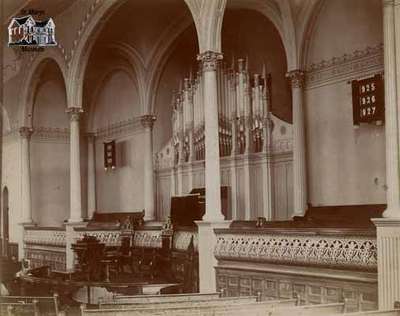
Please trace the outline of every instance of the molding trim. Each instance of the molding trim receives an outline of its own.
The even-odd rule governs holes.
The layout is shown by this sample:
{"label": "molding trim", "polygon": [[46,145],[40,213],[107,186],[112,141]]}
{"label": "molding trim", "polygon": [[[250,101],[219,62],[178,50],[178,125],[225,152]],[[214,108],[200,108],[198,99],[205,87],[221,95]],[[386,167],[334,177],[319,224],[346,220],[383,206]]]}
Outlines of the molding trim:
{"label": "molding trim", "polygon": [[39,127],[34,129],[34,132],[32,136],[32,140],[38,142],[62,143],[66,143],[65,144],[69,143],[70,133],[69,129],[67,128],[63,128],[43,127]]}
{"label": "molding trim", "polygon": [[96,137],[96,141],[101,140],[108,138],[123,137],[129,136],[135,134],[139,132],[143,132],[145,128],[143,127],[142,122],[142,117],[131,118],[126,120],[117,122],[104,127],[99,128],[93,132]]}
{"label": "molding trim", "polygon": [[357,50],[349,54],[345,54],[339,57],[334,57],[329,60],[323,60],[320,62],[309,65],[306,70],[305,87],[307,89],[315,88],[327,85],[362,77],[366,77],[377,72],[383,72],[383,44],[372,47],[367,47],[363,50]]}

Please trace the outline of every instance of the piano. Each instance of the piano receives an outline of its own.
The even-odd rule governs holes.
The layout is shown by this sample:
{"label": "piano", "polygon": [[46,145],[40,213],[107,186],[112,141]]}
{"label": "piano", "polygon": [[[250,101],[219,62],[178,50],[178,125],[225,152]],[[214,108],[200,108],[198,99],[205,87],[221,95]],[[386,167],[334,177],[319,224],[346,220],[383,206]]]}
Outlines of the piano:
{"label": "piano", "polygon": [[[171,217],[172,223],[176,226],[193,226],[195,225],[194,221],[201,220],[205,212],[205,188],[193,188],[188,195],[180,196],[175,196],[171,197]],[[222,214],[227,218],[228,211],[229,205],[230,197],[229,191],[230,191],[228,186],[221,186],[221,202]]]}

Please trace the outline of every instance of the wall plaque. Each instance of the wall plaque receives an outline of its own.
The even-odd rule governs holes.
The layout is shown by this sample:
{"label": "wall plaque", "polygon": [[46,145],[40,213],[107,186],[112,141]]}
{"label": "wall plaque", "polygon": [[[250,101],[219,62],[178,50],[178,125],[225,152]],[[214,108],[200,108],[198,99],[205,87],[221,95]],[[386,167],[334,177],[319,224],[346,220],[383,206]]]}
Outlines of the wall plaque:
{"label": "wall plaque", "polygon": [[104,142],[104,166],[105,170],[108,170],[109,168],[114,169],[116,168],[116,145],[115,140],[108,142]]}
{"label": "wall plaque", "polygon": [[384,121],[385,114],[384,103],[384,85],[382,75],[378,74],[374,76],[360,80],[353,80],[352,83],[353,116],[353,125],[358,126],[362,123],[375,123],[380,126]]}

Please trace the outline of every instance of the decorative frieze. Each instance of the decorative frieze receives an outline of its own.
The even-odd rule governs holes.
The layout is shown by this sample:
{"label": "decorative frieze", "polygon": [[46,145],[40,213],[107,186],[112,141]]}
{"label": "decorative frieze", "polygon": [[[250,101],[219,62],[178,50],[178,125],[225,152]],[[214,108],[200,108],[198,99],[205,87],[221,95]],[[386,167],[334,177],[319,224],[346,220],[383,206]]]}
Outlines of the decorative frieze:
{"label": "decorative frieze", "polygon": [[69,128],[63,128],[43,127],[39,127],[34,129],[34,132],[32,137],[34,141],[45,142],[64,143],[68,143],[69,141],[70,136],[70,132]]}
{"label": "decorative frieze", "polygon": [[225,259],[275,263],[280,264],[308,265],[325,266],[340,268],[347,268],[367,270],[376,270],[377,266],[377,247],[375,238],[360,236],[309,236],[305,235],[265,234],[243,234],[223,233],[217,235],[217,241],[215,249],[215,255],[217,259]]}
{"label": "decorative frieze", "polygon": [[128,136],[139,132],[143,131],[143,127],[141,117],[131,118],[126,120],[117,122],[104,127],[100,128],[95,131],[96,139],[101,140],[105,138],[112,138]]}
{"label": "decorative frieze", "polygon": [[339,57],[334,57],[329,60],[323,60],[320,62],[309,65],[306,72],[306,88],[313,88],[337,82],[350,80],[355,78],[366,77],[375,73],[383,71],[383,44],[372,47],[368,47],[363,50],[357,50],[352,53],[343,55]]}

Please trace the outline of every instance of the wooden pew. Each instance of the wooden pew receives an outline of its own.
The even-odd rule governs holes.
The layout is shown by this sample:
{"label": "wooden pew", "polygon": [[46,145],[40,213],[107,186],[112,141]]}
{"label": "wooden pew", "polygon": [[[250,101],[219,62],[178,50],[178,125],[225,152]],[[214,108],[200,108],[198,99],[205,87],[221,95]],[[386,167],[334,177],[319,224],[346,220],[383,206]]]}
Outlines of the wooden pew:
{"label": "wooden pew", "polygon": [[313,316],[313,315],[317,316],[331,314],[333,315],[338,314],[343,314],[345,311],[345,303],[331,303],[329,304],[324,304],[308,305],[292,307],[279,307],[270,311],[267,315],[270,316],[284,316],[288,315],[303,316]]}
{"label": "wooden pew", "polygon": [[44,315],[46,314],[41,314],[37,305],[38,302],[34,299],[32,303],[26,303],[22,302],[14,303],[10,302],[6,303],[0,303],[0,315],[9,316],[39,316]]}
{"label": "wooden pew", "polygon": [[367,311],[351,313],[346,313],[346,316],[400,316],[400,309],[394,309],[390,310],[381,310]]}
{"label": "wooden pew", "polygon": [[[173,302],[175,301],[167,302],[157,302],[151,303],[151,308],[154,309],[181,308],[203,307],[209,307],[213,306],[217,307],[223,305],[229,305],[244,304],[249,303],[256,302],[257,298],[256,296],[248,296],[244,297],[237,297],[219,298],[200,301],[189,301]],[[149,308],[149,303],[127,303],[123,304],[117,303],[112,303],[110,304],[99,304],[99,309],[113,309],[117,308],[124,309],[130,309],[134,308],[139,309],[144,309]]]}
{"label": "wooden pew", "polygon": [[175,294],[153,295],[139,295],[129,296],[117,295],[113,297],[113,302],[123,304],[129,303],[133,304],[138,303],[147,303],[170,302],[181,302],[206,301],[211,299],[215,299],[220,297],[220,293],[198,293],[194,294],[192,293],[188,294]]}
{"label": "wooden pew", "polygon": [[35,302],[37,308],[41,315],[58,315],[59,311],[59,307],[58,294],[54,294],[53,297],[47,297],[35,296],[37,297],[29,296],[0,296],[0,304],[31,304]]}
{"label": "wooden pew", "polygon": [[[204,305],[196,306],[191,306],[189,302],[184,302],[179,306],[166,308],[161,305],[155,308],[152,306],[144,308],[132,307],[128,308],[92,309],[87,309],[83,306],[81,306],[81,316],[87,316],[91,315],[100,316],[123,316],[127,315],[140,316],[193,316],[213,316],[218,315],[223,316],[240,315],[265,316],[268,311],[271,311],[280,307],[288,307],[288,304],[293,306],[297,303],[297,299],[282,300],[274,301],[254,302],[256,301],[231,304],[231,301],[224,306],[222,298],[220,303],[216,302],[208,305],[206,301]],[[319,310],[333,312],[331,306],[318,309]],[[240,299],[238,297],[230,299]],[[343,304],[339,304],[338,305],[343,306]]]}

